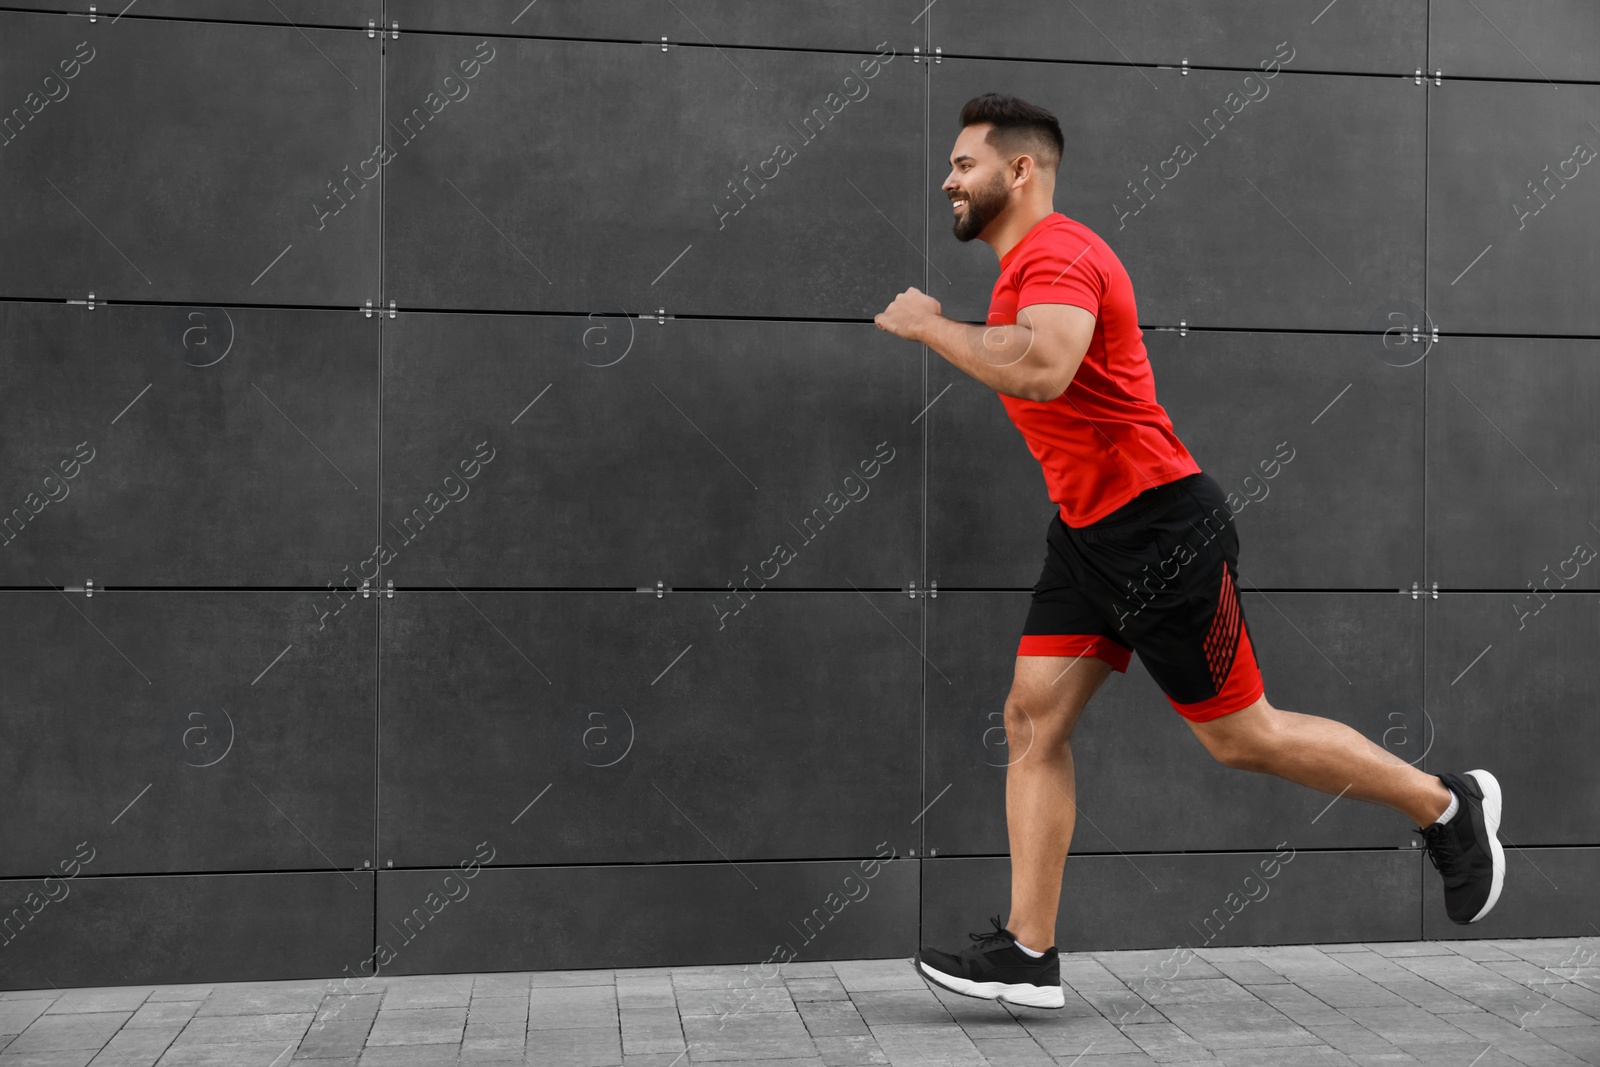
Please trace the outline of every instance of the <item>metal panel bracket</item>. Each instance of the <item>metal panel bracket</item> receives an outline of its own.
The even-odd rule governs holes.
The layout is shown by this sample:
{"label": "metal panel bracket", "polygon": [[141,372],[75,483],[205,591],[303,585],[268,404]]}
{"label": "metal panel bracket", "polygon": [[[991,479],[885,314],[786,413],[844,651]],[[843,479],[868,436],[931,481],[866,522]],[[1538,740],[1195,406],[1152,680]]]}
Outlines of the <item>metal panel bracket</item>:
{"label": "metal panel bracket", "polygon": [[1186,320],[1180,319],[1180,326],[1179,331],[1181,337],[1186,337],[1187,333],[1187,325]]}
{"label": "metal panel bracket", "polygon": [[389,317],[393,320],[396,316],[396,301],[392,298],[389,302]]}
{"label": "metal panel bracket", "polygon": [[1423,72],[1422,68],[1417,68],[1414,74],[1415,84],[1419,86],[1423,85]]}
{"label": "metal panel bracket", "polygon": [[364,311],[365,317],[371,318],[373,313],[373,303],[371,299],[365,300],[365,306]]}
{"label": "metal panel bracket", "polygon": [[635,591],[639,593],[654,593],[658,599],[663,598],[665,592],[672,591],[672,587],[665,585],[664,580],[658,580],[653,586],[637,587]]}
{"label": "metal panel bracket", "polygon": [[394,583],[393,579],[388,579],[386,585],[386,599],[393,599],[394,595]]}
{"label": "metal panel bracket", "polygon": [[1432,599],[1437,600],[1439,595],[1438,590],[1438,583],[1436,581],[1431,583],[1431,587]]}
{"label": "metal panel bracket", "polygon": [[1186,57],[1181,60],[1180,72],[1182,76],[1186,76],[1189,72],[1189,68]]}
{"label": "metal panel bracket", "polygon": [[649,313],[641,313],[639,317],[642,319],[656,321],[658,325],[664,325],[667,318],[669,317],[666,312],[665,308],[659,308],[657,313],[653,315]]}
{"label": "metal panel bracket", "polygon": [[371,592],[371,579],[363,579],[361,590],[363,599],[367,599],[370,598]]}
{"label": "metal panel bracket", "polygon": [[914,46],[913,53],[913,64],[920,63],[922,56],[920,46]]}
{"label": "metal panel bracket", "polygon": [[942,63],[942,47],[936,47],[934,50],[934,63],[938,64]]}
{"label": "metal panel bracket", "polygon": [[929,599],[936,599],[937,595],[937,580],[935,579],[930,581],[929,594]]}
{"label": "metal panel bracket", "polygon": [[391,21],[391,39],[398,39],[400,33],[399,26],[397,21]]}
{"label": "metal panel bracket", "polygon": [[917,595],[917,591],[915,579],[912,579],[907,588],[908,597],[911,599],[916,599]]}
{"label": "metal panel bracket", "polygon": [[660,38],[660,48],[661,52],[666,53],[669,48],[669,43],[667,35]]}
{"label": "metal panel bracket", "polygon": [[[69,299],[64,302],[70,305],[86,305],[87,309],[92,311],[96,306],[95,295],[92,291],[89,292],[87,300],[79,300]],[[101,305],[107,302],[101,301]]]}
{"label": "metal panel bracket", "polygon": [[370,39],[375,38],[377,34],[376,27],[376,20],[369,17],[367,25],[367,37]]}
{"label": "metal panel bracket", "polygon": [[96,9],[96,5],[90,3],[88,13],[89,20],[92,24],[97,21]]}
{"label": "metal panel bracket", "polygon": [[1419,583],[1414,581],[1411,585],[1411,598],[1416,601],[1419,597]]}
{"label": "metal panel bracket", "polygon": [[1434,83],[1436,87],[1442,85],[1442,70],[1436,69],[1434,76]]}

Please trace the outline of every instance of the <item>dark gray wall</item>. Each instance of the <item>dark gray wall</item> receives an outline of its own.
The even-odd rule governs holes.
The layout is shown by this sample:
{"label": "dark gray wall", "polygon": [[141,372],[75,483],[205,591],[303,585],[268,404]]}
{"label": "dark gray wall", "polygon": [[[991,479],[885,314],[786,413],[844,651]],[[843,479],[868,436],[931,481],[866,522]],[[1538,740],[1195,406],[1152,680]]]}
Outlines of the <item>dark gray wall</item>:
{"label": "dark gray wall", "polygon": [[[619,0],[603,3],[147,0],[120,17],[65,3],[0,4],[0,515],[12,516],[0,550],[0,907],[0,988],[357,974],[375,953],[389,973],[904,955],[979,927],[1009,899],[1000,713],[1051,507],[1039,471],[992,391],[872,326],[872,315],[913,284],[958,318],[981,322],[998,268],[987,246],[955,242],[940,184],[962,102],[989,89],[1015,92],[1056,112],[1069,142],[1055,206],[1105,235],[1133,276],[1161,400],[1205,470],[1234,490],[1285,441],[1295,456],[1239,516],[1247,611],[1273,703],[1344,720],[1430,771],[1490,766],[1505,784],[1512,869],[1496,915],[1467,930],[1444,920],[1437,881],[1401,816],[1214,764],[1136,662],[1097,697],[1077,735],[1081,814],[1063,897],[1060,945],[1070,949],[1587,933],[1600,855],[1593,658],[1600,647],[1600,563],[1571,563],[1600,542],[1596,266],[1600,187],[1581,151],[1600,145],[1592,5],[1458,0],[1047,4],[1039,0],[818,0],[772,8],[729,0]],[[1271,895],[1218,924],[1216,908],[1277,856]],[[1180,141],[1194,158],[1159,178]]]}

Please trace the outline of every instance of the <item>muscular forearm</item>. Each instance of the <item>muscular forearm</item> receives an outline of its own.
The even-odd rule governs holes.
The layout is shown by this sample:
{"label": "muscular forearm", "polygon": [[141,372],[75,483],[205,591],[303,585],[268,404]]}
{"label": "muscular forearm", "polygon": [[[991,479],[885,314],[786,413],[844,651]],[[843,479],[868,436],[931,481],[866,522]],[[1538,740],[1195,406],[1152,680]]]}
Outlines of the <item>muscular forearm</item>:
{"label": "muscular forearm", "polygon": [[1033,342],[1033,331],[1022,324],[986,327],[966,324],[939,315],[929,318],[916,339],[927,345],[957,368],[998,392],[1024,399],[1042,399],[1046,386],[1036,362],[1027,358]]}

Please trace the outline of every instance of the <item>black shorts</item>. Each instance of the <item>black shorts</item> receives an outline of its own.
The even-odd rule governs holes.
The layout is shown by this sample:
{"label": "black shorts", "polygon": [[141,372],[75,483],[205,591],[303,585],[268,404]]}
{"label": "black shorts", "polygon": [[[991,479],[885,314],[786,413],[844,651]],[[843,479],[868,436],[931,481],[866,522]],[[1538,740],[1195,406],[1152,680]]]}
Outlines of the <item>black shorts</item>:
{"label": "black shorts", "polygon": [[1249,706],[1263,695],[1263,684],[1249,638],[1237,582],[1238,538],[1224,491],[1203,471],[1147,490],[1101,520],[1081,528],[1068,527],[1057,512],[1047,530],[1047,554],[1019,642],[1018,656],[1096,656],[1122,672],[1134,651],[1176,710],[1188,720],[1206,721]]}

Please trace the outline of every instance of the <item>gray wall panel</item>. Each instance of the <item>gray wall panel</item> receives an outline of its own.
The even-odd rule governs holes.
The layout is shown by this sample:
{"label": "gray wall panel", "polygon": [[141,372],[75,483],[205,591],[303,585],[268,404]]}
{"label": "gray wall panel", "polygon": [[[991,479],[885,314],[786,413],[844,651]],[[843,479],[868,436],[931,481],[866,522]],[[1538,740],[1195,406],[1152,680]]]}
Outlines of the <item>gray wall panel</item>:
{"label": "gray wall panel", "polygon": [[[724,862],[596,867],[480,868],[470,880],[460,868],[382,872],[378,887],[378,959],[388,974],[587,968],[602,959],[616,967],[683,966],[750,963],[751,989],[780,962],[910,956],[917,948],[918,861],[887,845],[854,858],[793,863],[742,863],[738,872]],[[729,990],[729,1012],[749,1007],[742,979]],[[462,844],[460,862],[476,858],[478,841]]]}
{"label": "gray wall panel", "polygon": [[[8,195],[0,215],[0,241],[13,251],[0,265],[0,295],[27,297],[130,300],[334,304],[354,307],[379,296],[377,185],[354,176],[379,141],[380,49],[361,32],[150,20],[84,21],[49,14],[0,13],[0,99],[9,110],[0,115],[0,155],[8,174]],[[75,76],[62,82],[61,62],[77,62]],[[182,55],[182,64],[149,61],[153,55]],[[347,181],[348,192],[336,197],[332,184]]]}
{"label": "gray wall panel", "polygon": [[[1530,596],[1507,592],[1445,595],[1428,604],[1428,706],[1438,736],[1425,764],[1432,773],[1487,768],[1504,790],[1504,838],[1514,845],[1592,844],[1600,840],[1600,782],[1593,773],[1594,754],[1600,750],[1600,725],[1592,711],[1600,701],[1600,686],[1591,667],[1600,644],[1600,604],[1594,596],[1560,592],[1541,602]],[[1512,859],[1514,873],[1532,874],[1520,860]]]}
{"label": "gray wall panel", "polygon": [[1055,208],[1090,227],[1111,245],[1133,279],[1142,322],[1241,328],[1366,329],[1375,312],[1399,300],[1420,304],[1423,286],[1424,92],[1409,79],[1302,74],[1297,50],[1290,65],[1268,81],[1235,71],[1134,70],[1130,67],[947,59],[933,69],[928,184],[931,219],[932,292],[950,317],[983,323],[999,264],[989,248],[976,241],[962,248],[951,235],[949,198],[941,189],[964,102],[986,91],[1008,91],[1049,109],[1061,120],[1067,147],[1055,193]]}
{"label": "gray wall panel", "polygon": [[[1151,331],[1145,334],[1160,401],[1184,444],[1225,492],[1235,493],[1242,563],[1254,582],[1264,587],[1399,588],[1422,578],[1423,369],[1394,354],[1386,364],[1374,336]],[[930,367],[930,393],[953,386],[930,411],[930,574],[944,586],[1032,587],[1041,569],[1044,532],[1053,511],[1037,464],[992,391],[935,357]]]}
{"label": "gray wall panel", "polygon": [[0,619],[7,691],[0,705],[0,809],[0,875],[40,876],[52,870],[85,838],[99,851],[90,874],[361,867],[370,860],[374,828],[376,600],[362,601],[318,632],[305,593],[166,591],[71,592],[0,592]]}
{"label": "gray wall panel", "polygon": [[394,135],[386,205],[386,292],[403,306],[649,313],[870,318],[924,275],[923,119],[925,71],[904,54],[862,55],[624,45],[568,41],[494,39],[463,98],[426,123],[404,117],[480,46],[466,38],[403,34],[388,49],[388,114]]}
{"label": "gray wall panel", "polygon": [[[244,21],[281,25],[285,23],[300,26],[365,27],[369,19],[377,19],[380,14],[380,0],[216,0],[118,0],[99,6],[97,23],[107,25],[118,24],[125,13],[132,18],[193,18],[211,21]],[[69,0],[27,0],[27,2],[3,6],[62,12],[80,16],[86,25],[88,4]]]}
{"label": "gray wall panel", "polygon": [[1433,348],[1428,357],[1428,578],[1444,588],[1495,588],[1520,591],[1600,588],[1600,562],[1582,562],[1582,555],[1600,552],[1600,425],[1593,414],[1600,406],[1600,350],[1595,341],[1522,338],[1448,338]]}
{"label": "gray wall panel", "polygon": [[[1600,211],[1600,181],[1593,175],[1600,138],[1591,117],[1600,112],[1600,86],[1449,81],[1432,88],[1428,132],[1428,314],[1443,333],[1482,332],[1504,334],[1600,334],[1600,309],[1592,298],[1593,278],[1600,269],[1600,246],[1594,239]],[[1584,46],[1595,53],[1593,34]]]}
{"label": "gray wall panel", "polygon": [[927,0],[809,0],[783,5],[752,4],[741,0],[608,0],[604,3],[532,4],[527,0],[452,0],[448,5],[432,0],[387,0],[386,18],[399,21],[402,28],[440,30],[478,34],[514,34],[547,37],[607,38],[658,43],[663,35],[673,42],[809,49],[873,49],[885,39],[898,50],[910,54],[913,46],[925,44],[926,18],[918,18]]}
{"label": "gray wall panel", "polygon": [[[1469,926],[1456,925],[1446,916],[1441,895],[1424,901],[1424,938],[1451,939],[1553,937],[1593,937],[1593,925],[1600,917],[1594,887],[1600,875],[1600,847],[1508,850],[1506,882],[1501,899],[1489,916]],[[1573,977],[1570,964],[1556,970],[1552,977]]]}
{"label": "gray wall panel", "polygon": [[[1419,936],[1418,857],[1412,850],[1302,852],[1295,837],[1286,834],[1279,851],[1173,855],[1080,856],[1067,861],[1057,928],[1057,944],[1063,952],[1120,949],[1172,949],[1178,961],[1183,947],[1414,939]],[[950,951],[966,943],[965,933],[987,927],[987,916],[998,912],[1004,922],[1009,906],[1009,864],[1005,859],[938,859],[925,863],[922,943]],[[1160,961],[1152,961],[1150,988],[1159,988]]]}
{"label": "gray wall panel", "polygon": [[[904,586],[919,575],[922,495],[922,369],[919,349],[865,324],[626,320],[619,317],[404,315],[386,324],[384,541],[394,555],[385,572],[400,585],[593,586],[726,588],[753,576],[753,587]],[[457,467],[480,453],[494,458],[466,480]],[[773,557],[780,542],[796,553],[786,564]]]}
{"label": "gray wall panel", "polygon": [[1411,72],[1424,64],[1427,17],[1426,0],[1350,0],[1319,12],[1320,5],[1288,5],[1276,0],[1216,0],[1203,4],[1170,4],[1155,0],[1076,0],[1069,6],[1038,0],[944,0],[931,10],[933,45],[952,55],[1176,65],[1185,58],[1191,66],[1254,67],[1286,39],[1292,42],[1307,69],[1346,72]]}
{"label": "gray wall panel", "polygon": [[0,584],[40,586],[50,584],[234,586],[324,585],[346,579],[346,570],[371,552],[378,503],[378,320],[347,312],[222,308],[211,306],[73,308],[62,305],[0,303],[0,492]]}
{"label": "gray wall panel", "polygon": [[454,864],[460,842],[491,837],[504,863],[717,861],[868,854],[886,838],[903,853],[916,847],[920,798],[918,602],[892,592],[769,593],[759,595],[719,629],[715,594],[450,592],[402,592],[384,602],[381,862],[407,866]]}
{"label": "gray wall panel", "polygon": [[1538,82],[1549,93],[1549,79],[1600,80],[1600,53],[1595,46],[1600,39],[1600,8],[1587,0],[1544,0],[1535,6],[1508,0],[1431,0],[1428,20],[1429,70],[1442,69],[1446,77],[1482,77],[1524,79]]}
{"label": "gray wall panel", "polygon": [[[344,965],[358,963],[371,949],[374,893],[372,872],[295,872],[167,877],[76,877],[60,886],[28,881],[0,882],[0,902],[7,910],[54,894],[3,948],[6,964],[0,971],[0,989],[258,981],[339,976]],[[317,993],[305,1011],[316,1011]]]}
{"label": "gray wall panel", "polygon": [[[1409,846],[1412,823],[1386,808],[1333,797],[1278,778],[1224,767],[1209,755],[1133,655],[1126,675],[1113,674],[1093,698],[1073,734],[1080,816],[1073,837],[1073,852],[1096,853],[1272,848],[1287,837],[1302,848]],[[1422,711],[1422,604],[1396,594],[1244,593],[1244,610],[1269,700],[1273,706],[1343,721],[1407,760],[1421,759],[1426,724]],[[1025,593],[948,593],[928,602],[927,795],[950,791],[926,814],[927,846],[942,857],[954,853],[1006,854],[1005,765],[1027,757],[1025,747],[1011,752],[1005,742],[1003,712],[1030,597]]]}

